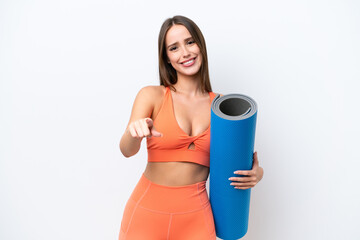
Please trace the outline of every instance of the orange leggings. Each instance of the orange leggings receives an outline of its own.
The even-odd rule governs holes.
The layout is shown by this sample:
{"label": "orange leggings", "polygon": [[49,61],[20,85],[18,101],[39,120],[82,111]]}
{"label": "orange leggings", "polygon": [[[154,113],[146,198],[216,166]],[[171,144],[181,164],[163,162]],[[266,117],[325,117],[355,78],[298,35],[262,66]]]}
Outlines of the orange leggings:
{"label": "orange leggings", "polygon": [[152,182],[142,174],[142,175],[126,204],[122,218],[119,236],[119,240],[215,240],[216,238],[213,216],[206,189],[206,180],[193,184],[181,186],[170,186],[160,185]]}

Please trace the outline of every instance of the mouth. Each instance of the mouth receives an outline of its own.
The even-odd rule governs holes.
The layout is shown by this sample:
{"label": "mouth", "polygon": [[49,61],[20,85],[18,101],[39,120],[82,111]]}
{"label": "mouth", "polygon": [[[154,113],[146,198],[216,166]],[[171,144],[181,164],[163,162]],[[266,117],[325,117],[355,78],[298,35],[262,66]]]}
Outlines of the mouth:
{"label": "mouth", "polygon": [[182,65],[187,66],[191,66],[195,61],[196,57],[194,58],[181,62]]}

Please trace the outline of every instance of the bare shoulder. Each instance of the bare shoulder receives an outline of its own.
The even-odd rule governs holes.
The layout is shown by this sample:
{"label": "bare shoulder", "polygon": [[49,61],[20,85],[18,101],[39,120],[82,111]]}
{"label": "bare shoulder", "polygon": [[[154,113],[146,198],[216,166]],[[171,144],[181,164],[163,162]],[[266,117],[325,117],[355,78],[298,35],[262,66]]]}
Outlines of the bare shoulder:
{"label": "bare shoulder", "polygon": [[149,85],[149,86],[142,87],[139,92],[138,95],[140,95],[145,98],[151,101],[152,100],[157,99],[163,95],[166,87],[162,86]]}
{"label": "bare shoulder", "polygon": [[212,92],[217,96],[218,95],[222,96],[224,95],[220,93]]}
{"label": "bare shoulder", "polygon": [[145,86],[140,89],[137,94],[134,101],[129,123],[135,120],[143,118],[149,117],[152,115],[154,108],[158,105],[158,101],[163,99],[162,98],[163,92],[162,86]]}
{"label": "bare shoulder", "polygon": [[146,103],[146,105],[151,105],[153,108],[159,100],[159,97],[161,101],[164,91],[163,86],[154,86],[150,85],[148,86],[142,87],[138,92],[136,96],[136,100],[139,102],[144,103]]}

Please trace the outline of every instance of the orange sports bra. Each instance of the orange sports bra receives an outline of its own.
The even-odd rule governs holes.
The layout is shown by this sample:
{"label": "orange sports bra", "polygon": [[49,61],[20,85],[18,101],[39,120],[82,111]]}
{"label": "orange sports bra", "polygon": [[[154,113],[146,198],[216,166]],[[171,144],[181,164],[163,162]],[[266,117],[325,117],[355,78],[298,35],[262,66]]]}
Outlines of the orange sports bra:
{"label": "orange sports bra", "polygon": [[[148,162],[191,162],[203,165],[209,167],[210,165],[210,125],[205,131],[198,135],[194,136],[190,136],[183,131],[178,124],[174,114],[174,111],[170,87],[166,87],[165,96],[159,111],[153,122],[155,129],[164,135],[161,137],[155,137],[147,138]],[[212,92],[208,92],[212,101],[216,95]],[[190,149],[189,146],[193,143],[194,147]]]}

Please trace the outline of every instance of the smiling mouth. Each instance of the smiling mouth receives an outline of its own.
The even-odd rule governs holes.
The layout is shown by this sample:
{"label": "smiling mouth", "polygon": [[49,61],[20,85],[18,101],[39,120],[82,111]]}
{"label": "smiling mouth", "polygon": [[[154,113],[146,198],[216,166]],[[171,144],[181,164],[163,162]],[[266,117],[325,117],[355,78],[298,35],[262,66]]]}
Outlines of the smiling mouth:
{"label": "smiling mouth", "polygon": [[187,66],[192,65],[196,58],[197,57],[193,58],[187,61],[180,63],[183,64],[185,66]]}

